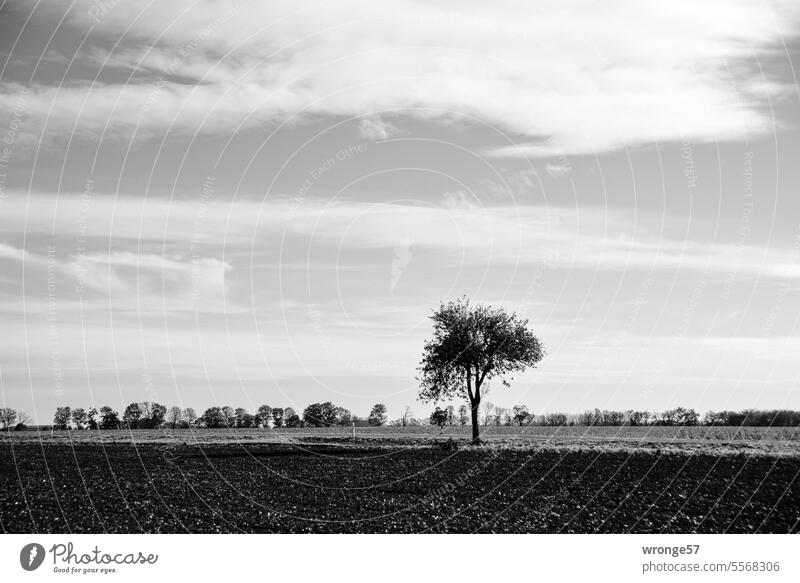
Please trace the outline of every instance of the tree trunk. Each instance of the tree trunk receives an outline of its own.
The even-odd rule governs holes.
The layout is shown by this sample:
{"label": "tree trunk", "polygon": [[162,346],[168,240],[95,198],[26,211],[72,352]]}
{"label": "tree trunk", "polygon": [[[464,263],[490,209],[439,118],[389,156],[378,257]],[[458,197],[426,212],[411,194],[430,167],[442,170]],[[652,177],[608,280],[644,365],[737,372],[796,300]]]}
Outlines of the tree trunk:
{"label": "tree trunk", "polygon": [[478,418],[479,408],[480,401],[477,399],[473,399],[470,404],[471,406],[472,436],[473,443],[477,443],[479,440],[479,422]]}

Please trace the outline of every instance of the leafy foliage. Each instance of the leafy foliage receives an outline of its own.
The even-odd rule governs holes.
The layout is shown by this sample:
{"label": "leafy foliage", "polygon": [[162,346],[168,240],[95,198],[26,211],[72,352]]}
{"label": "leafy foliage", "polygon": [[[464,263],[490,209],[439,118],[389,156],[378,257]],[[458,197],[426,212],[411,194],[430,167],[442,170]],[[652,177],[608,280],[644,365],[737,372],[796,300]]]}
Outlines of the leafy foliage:
{"label": "leafy foliage", "polygon": [[379,403],[374,405],[371,411],[368,419],[370,425],[375,426],[381,426],[385,424],[387,419],[387,408],[385,404]]}
{"label": "leafy foliage", "polygon": [[303,412],[303,421],[307,426],[321,427],[344,424],[349,422],[351,418],[351,414],[349,410],[335,406],[329,401],[324,403],[314,403],[305,408]]}
{"label": "leafy foliage", "polygon": [[468,406],[463,404],[459,407],[458,414],[458,419],[459,425],[464,426],[469,422],[470,411]]}
{"label": "leafy foliage", "polygon": [[70,407],[57,407],[56,412],[54,416],[53,423],[53,428],[59,430],[65,430],[69,428],[71,417],[71,411]]}
{"label": "leafy foliage", "polygon": [[72,420],[76,427],[76,428],[80,430],[85,429],[88,422],[88,417],[85,409],[81,408],[77,408],[72,411]]}
{"label": "leafy foliage", "polygon": [[515,405],[512,410],[514,420],[517,424],[521,426],[525,424],[531,416],[531,415],[526,405]]}
{"label": "leafy foliage", "polygon": [[198,418],[197,414],[193,408],[189,407],[182,410],[182,416],[183,420],[186,424],[187,427],[191,427],[197,422]]}
{"label": "leafy foliage", "polygon": [[447,424],[448,420],[448,411],[437,406],[430,416],[430,420],[431,424],[440,427],[440,428]]}
{"label": "leafy foliage", "polygon": [[528,321],[517,318],[516,314],[509,314],[501,308],[477,304],[473,306],[467,298],[461,298],[441,305],[431,316],[433,323],[433,338],[425,343],[422,359],[418,368],[420,387],[419,397],[424,401],[444,401],[459,398],[469,401],[473,415],[473,438],[478,439],[477,411],[481,398],[481,388],[485,381],[498,377],[507,387],[513,374],[535,366],[545,354],[539,339],[528,329]]}
{"label": "leafy foliage", "polygon": [[100,419],[99,428],[102,430],[118,429],[120,425],[120,421],[118,415],[118,413],[108,406],[103,406],[100,410]]}
{"label": "leafy foliage", "polygon": [[422,361],[418,369],[420,374],[418,378],[421,384],[420,398],[427,401],[437,401],[457,397],[470,398],[474,386],[479,387],[485,381],[499,376],[507,386],[510,379],[505,376],[532,367],[544,357],[544,351],[538,339],[527,328],[528,320],[519,320],[515,314],[508,315],[503,309],[482,305],[472,306],[469,300],[462,298],[442,305],[431,317],[434,324],[433,339],[425,343]]}
{"label": "leafy foliage", "polygon": [[180,407],[176,406],[171,406],[167,412],[166,420],[170,424],[171,428],[175,429],[178,425],[182,418],[182,411]]}
{"label": "leafy foliage", "polygon": [[201,423],[208,428],[219,428],[225,426],[225,420],[220,407],[213,406],[207,409],[200,418]]}
{"label": "leafy foliage", "polygon": [[7,429],[11,428],[17,418],[17,414],[16,410],[9,408],[0,408],[0,425],[2,429]]}
{"label": "leafy foliage", "polygon": [[268,427],[271,419],[272,409],[269,405],[264,404],[264,405],[259,406],[256,415],[256,424],[264,427]]}
{"label": "leafy foliage", "polygon": [[138,403],[130,403],[126,408],[123,414],[123,420],[131,429],[136,429],[142,416],[142,411]]}

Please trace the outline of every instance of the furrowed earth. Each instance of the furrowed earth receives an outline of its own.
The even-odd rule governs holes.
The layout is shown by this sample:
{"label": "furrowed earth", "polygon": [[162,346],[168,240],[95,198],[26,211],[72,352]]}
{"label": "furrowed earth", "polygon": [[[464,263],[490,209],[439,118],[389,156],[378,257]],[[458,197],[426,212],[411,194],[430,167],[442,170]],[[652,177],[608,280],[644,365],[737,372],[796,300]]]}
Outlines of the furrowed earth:
{"label": "furrowed earth", "polygon": [[678,438],[673,428],[672,440],[664,433],[616,436],[601,432],[568,433],[560,440],[538,434],[489,434],[486,445],[469,446],[461,433],[442,435],[372,433],[357,439],[331,433],[254,431],[250,432],[104,432],[99,436],[26,432],[22,437],[8,434],[0,441],[0,527],[4,532],[71,533],[205,532],[436,533],[449,532],[552,533],[689,533],[693,532],[770,533],[798,532],[800,516],[800,457],[794,433],[762,432],[759,439],[731,436],[700,439],[700,431]]}

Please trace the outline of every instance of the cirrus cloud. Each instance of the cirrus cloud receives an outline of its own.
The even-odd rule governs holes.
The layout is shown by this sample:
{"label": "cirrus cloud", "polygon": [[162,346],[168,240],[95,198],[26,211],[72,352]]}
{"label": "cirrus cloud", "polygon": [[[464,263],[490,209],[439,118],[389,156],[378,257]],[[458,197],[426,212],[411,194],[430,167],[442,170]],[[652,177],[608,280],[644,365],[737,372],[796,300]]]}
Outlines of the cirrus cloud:
{"label": "cirrus cloud", "polygon": [[[784,36],[796,32],[800,8],[796,3],[743,0],[722,3],[704,0],[681,9],[655,1],[634,3],[582,1],[484,5],[429,4],[400,0],[374,5],[348,1],[325,3],[267,2],[227,5],[186,0],[146,5],[121,0],[95,18],[89,18],[94,2],[75,2],[67,14],[69,25],[93,34],[89,49],[67,56],[75,71],[83,64],[99,67],[97,82],[87,78],[24,83],[31,92],[26,107],[27,123],[41,131],[96,136],[99,132],[126,137],[163,135],[164,130],[223,133],[291,119],[321,116],[368,116],[389,110],[438,121],[464,115],[485,121],[522,142],[486,147],[493,157],[546,156],[607,151],[656,141],[732,139],[772,129],[775,122],[764,112],[773,82],[741,65],[747,59],[764,55]],[[0,104],[6,109],[24,85],[6,81],[0,89]],[[64,7],[47,6],[34,19],[61,17]],[[103,68],[120,72],[115,83],[102,76]]]}

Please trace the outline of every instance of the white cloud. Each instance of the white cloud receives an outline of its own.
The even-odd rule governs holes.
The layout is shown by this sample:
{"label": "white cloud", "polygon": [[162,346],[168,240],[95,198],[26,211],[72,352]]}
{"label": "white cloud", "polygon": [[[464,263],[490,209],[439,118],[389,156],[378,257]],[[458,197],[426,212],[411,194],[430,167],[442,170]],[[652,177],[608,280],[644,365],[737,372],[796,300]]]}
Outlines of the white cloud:
{"label": "white cloud", "polygon": [[401,130],[389,122],[383,119],[379,116],[370,116],[363,118],[359,124],[359,132],[362,137],[368,140],[373,141],[385,140],[390,137],[400,134]]}
{"label": "white cloud", "polygon": [[38,257],[32,256],[26,250],[17,248],[11,245],[0,243],[0,258],[8,259],[22,262],[23,261],[37,261]]}
{"label": "white cloud", "polygon": [[[654,0],[631,3],[589,1],[470,5],[469,9],[397,0],[377,4],[351,1],[326,4],[279,1],[248,3],[232,11],[225,5],[186,0],[146,5],[119,1],[96,22],[86,17],[95,0],[83,0],[72,7],[70,24],[116,39],[124,33],[133,40],[108,57],[108,66],[132,68],[150,75],[150,83],[111,84],[72,82],[60,87],[34,86],[25,108],[30,126],[47,122],[48,132],[64,134],[75,128],[78,135],[96,135],[98,131],[129,137],[135,127],[140,135],[161,135],[170,124],[177,131],[229,132],[240,124],[255,126],[301,114],[361,116],[377,111],[405,111],[410,115],[445,120],[465,113],[525,139],[521,145],[501,146],[489,151],[494,156],[546,156],[604,151],[655,141],[732,139],[771,129],[773,123],[762,110],[767,85],[754,82],[738,61],[756,55],[797,28],[800,6],[796,2],[743,0],[722,3],[711,0],[688,2],[683,7]],[[0,107],[9,109],[21,87],[5,84],[0,93]],[[55,19],[64,7],[53,5],[43,8]],[[169,80],[176,74],[196,79],[197,84]],[[388,127],[367,129],[378,136]]]}
{"label": "white cloud", "polygon": [[573,170],[572,166],[568,163],[556,164],[546,163],[545,168],[546,172],[553,178],[558,179],[565,178],[571,175]]}
{"label": "white cloud", "polygon": [[457,191],[453,192],[448,192],[442,195],[442,204],[443,208],[453,211],[468,211],[478,209],[479,205],[477,204],[475,196],[463,191]]}
{"label": "white cloud", "polygon": [[50,278],[66,278],[66,286],[59,285],[58,290],[69,289],[68,298],[76,297],[72,292],[103,294],[117,308],[137,310],[144,309],[222,311],[227,287],[226,275],[232,268],[230,263],[214,258],[204,258],[171,257],[125,251],[102,254],[70,255],[57,254],[54,247],[46,256],[5,244],[0,244],[0,258],[22,263],[26,266],[26,280],[37,277],[43,280],[56,281]]}
{"label": "white cloud", "polygon": [[[48,195],[8,196],[0,218],[0,230],[11,234],[25,229],[30,242],[54,231],[67,240],[77,236],[83,223],[89,225],[89,234],[107,250],[109,238],[128,251],[143,244],[167,244],[188,250],[199,231],[202,253],[213,256],[239,251],[249,258],[252,250],[268,250],[284,236],[300,236],[319,244],[368,249],[393,249],[399,240],[412,239],[417,256],[426,249],[450,253],[455,260],[473,264],[538,264],[543,261],[565,269],[669,269],[734,278],[768,277],[800,280],[800,264],[797,250],[790,247],[745,245],[732,241],[675,240],[657,233],[671,231],[664,228],[664,217],[640,212],[636,217],[619,209],[527,206],[479,206],[465,193],[458,191],[443,195],[441,207],[339,201],[334,203],[309,198],[300,205],[288,198],[276,198],[265,202],[215,200],[203,214],[202,228],[197,231],[198,202],[96,196],[87,207],[78,197],[60,196],[58,205]],[[135,264],[141,270],[157,270],[185,278],[194,269],[209,269],[209,279],[222,285],[227,267],[222,262],[209,264],[183,257],[146,254],[101,254],[97,248],[85,262],[107,274],[108,263],[116,274]],[[23,251],[0,246],[0,256],[22,255]],[[97,275],[98,287],[114,285]],[[680,233],[683,222],[673,224],[672,231]],[[670,223],[683,220],[672,216]],[[123,218],[112,222],[111,216]]]}
{"label": "white cloud", "polygon": [[230,263],[214,258],[205,258],[169,257],[150,254],[139,254],[127,251],[103,255],[89,255],[73,258],[69,266],[76,278],[80,279],[84,270],[93,275],[87,280],[91,287],[100,291],[107,291],[115,294],[137,292],[137,295],[144,293],[192,302],[222,301],[226,287],[226,274],[231,268]]}

